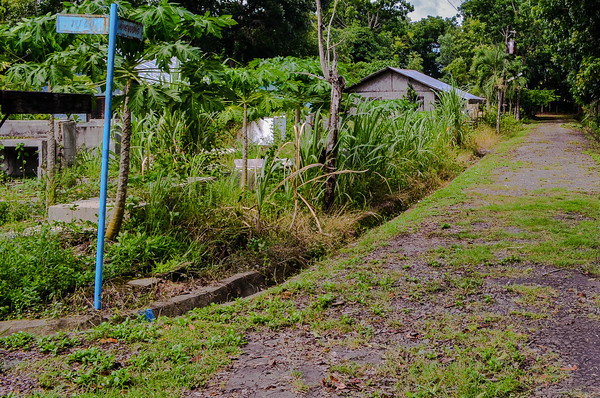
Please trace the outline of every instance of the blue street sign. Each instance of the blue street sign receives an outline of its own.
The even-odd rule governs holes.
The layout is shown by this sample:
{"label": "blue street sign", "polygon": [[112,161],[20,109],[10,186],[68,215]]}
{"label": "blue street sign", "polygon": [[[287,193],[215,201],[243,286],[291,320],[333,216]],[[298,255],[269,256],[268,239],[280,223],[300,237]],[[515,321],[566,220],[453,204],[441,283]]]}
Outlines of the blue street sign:
{"label": "blue street sign", "polygon": [[112,102],[114,67],[114,62],[116,46],[116,36],[119,35],[123,37],[143,40],[143,25],[130,21],[118,19],[117,4],[112,3],[109,16],[103,15],[61,14],[57,16],[57,33],[94,34],[109,34],[107,69],[105,106],[101,177],[100,198],[96,262],[94,305],[97,310],[101,310],[101,295],[102,287],[106,210],[110,133],[112,112]]}
{"label": "blue street sign", "polygon": [[59,14],[57,17],[57,27],[56,29],[57,33],[93,34],[109,34],[109,15],[92,15],[70,14]]}
{"label": "blue street sign", "polygon": [[117,27],[117,35],[123,37],[132,39],[136,39],[143,42],[143,25],[135,22],[123,19],[119,19]]}
{"label": "blue street sign", "polygon": [[[69,14],[59,14],[57,17],[57,33],[93,34],[109,34],[109,16],[105,15]],[[143,25],[135,22],[123,19],[118,19],[116,34],[119,36],[132,39],[143,40]]]}

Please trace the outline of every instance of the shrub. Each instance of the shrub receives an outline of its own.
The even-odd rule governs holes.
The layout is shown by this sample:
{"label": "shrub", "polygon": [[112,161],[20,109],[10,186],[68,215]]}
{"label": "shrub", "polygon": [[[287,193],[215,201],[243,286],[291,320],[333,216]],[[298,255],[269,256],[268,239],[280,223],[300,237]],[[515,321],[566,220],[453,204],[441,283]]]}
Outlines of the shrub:
{"label": "shrub", "polygon": [[145,273],[151,270],[155,263],[164,262],[182,253],[186,248],[183,240],[175,236],[166,234],[162,235],[153,235],[146,232],[135,231],[131,232],[128,231],[120,234],[117,242],[107,247],[106,256],[110,261],[106,266],[105,270],[107,278],[124,275],[134,275],[140,273]]}
{"label": "shrub", "polygon": [[0,239],[0,318],[5,317],[7,313],[22,314],[31,310],[39,310],[41,305],[49,302],[54,299],[59,299],[79,286],[84,285],[93,281],[93,258],[85,256],[76,256],[71,249],[63,249],[59,236],[45,226],[37,235],[25,236],[7,237]]}
{"label": "shrub", "polygon": [[11,200],[10,202],[4,201],[0,201],[0,226],[6,223],[22,221],[27,219],[36,214],[41,214],[42,204],[29,201],[23,201]]}

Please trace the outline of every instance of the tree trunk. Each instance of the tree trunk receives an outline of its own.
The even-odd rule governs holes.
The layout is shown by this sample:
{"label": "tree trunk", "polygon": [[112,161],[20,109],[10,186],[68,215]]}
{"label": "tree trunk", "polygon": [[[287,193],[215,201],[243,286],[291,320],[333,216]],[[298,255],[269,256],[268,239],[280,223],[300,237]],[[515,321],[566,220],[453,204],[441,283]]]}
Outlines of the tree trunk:
{"label": "tree trunk", "polygon": [[502,90],[500,89],[498,89],[498,93],[497,97],[498,97],[497,117],[496,126],[496,131],[498,135],[500,133],[500,129],[501,109],[503,100],[502,95]]}
{"label": "tree trunk", "polygon": [[327,211],[332,209],[335,201],[335,189],[336,177],[333,173],[337,170],[337,146],[339,126],[339,114],[341,106],[342,94],[345,85],[345,81],[343,77],[339,75],[335,49],[335,45],[330,45],[331,35],[331,28],[337,5],[339,0],[334,0],[332,15],[328,26],[326,39],[324,36],[324,29],[322,5],[320,0],[315,0],[317,11],[317,26],[319,57],[320,63],[324,78],[331,84],[331,101],[328,128],[328,133],[325,152],[325,173],[330,174],[325,181],[324,203],[324,207]]}
{"label": "tree trunk", "polygon": [[515,116],[516,120],[520,121],[520,101],[521,99],[520,92],[521,91],[517,92],[517,95],[515,107]]}
{"label": "tree trunk", "polygon": [[337,69],[332,70],[330,82],[332,87],[331,90],[331,101],[329,119],[329,130],[326,143],[325,170],[326,174],[330,174],[327,178],[325,183],[324,202],[324,206],[326,210],[331,210],[335,202],[335,191],[336,175],[332,175],[337,169],[337,147],[339,127],[339,116],[342,100],[342,93],[344,88],[345,82],[343,77],[338,75]]}
{"label": "tree trunk", "polygon": [[57,166],[58,171],[62,171],[63,166],[65,161],[64,157],[63,132],[63,124],[59,122],[58,128],[58,132],[56,142],[57,140],[56,147],[57,155],[56,157],[58,161]]}
{"label": "tree trunk", "polygon": [[115,201],[110,220],[107,226],[105,236],[107,240],[115,240],[120,231],[125,211],[125,204],[127,196],[127,191],[130,163],[130,144],[132,128],[131,117],[131,112],[129,106],[130,97],[129,92],[132,86],[132,81],[128,80],[125,90],[125,98],[123,112],[123,128],[121,140],[119,171],[117,191]]}
{"label": "tree trunk", "polygon": [[242,165],[242,179],[241,183],[242,187],[246,187],[248,183],[248,134],[247,129],[248,125],[247,116],[247,106],[248,105],[244,104],[243,116],[242,137],[243,142]]}
{"label": "tree trunk", "polygon": [[294,112],[294,126],[296,130],[300,128],[301,120],[301,110],[300,108],[296,108]]}

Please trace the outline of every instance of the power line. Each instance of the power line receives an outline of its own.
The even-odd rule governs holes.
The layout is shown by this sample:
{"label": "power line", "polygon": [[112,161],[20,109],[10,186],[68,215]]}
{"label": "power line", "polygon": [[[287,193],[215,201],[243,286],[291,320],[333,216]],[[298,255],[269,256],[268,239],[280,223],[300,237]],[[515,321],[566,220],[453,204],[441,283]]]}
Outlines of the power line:
{"label": "power line", "polygon": [[455,5],[454,7],[454,4],[449,0],[446,1],[458,12],[459,11]]}

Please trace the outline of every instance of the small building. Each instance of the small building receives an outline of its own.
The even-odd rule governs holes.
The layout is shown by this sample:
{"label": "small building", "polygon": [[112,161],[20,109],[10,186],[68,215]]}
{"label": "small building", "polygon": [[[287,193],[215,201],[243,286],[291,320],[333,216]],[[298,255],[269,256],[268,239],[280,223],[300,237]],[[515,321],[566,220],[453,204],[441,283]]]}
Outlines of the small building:
{"label": "small building", "polygon": [[346,89],[346,92],[355,93],[367,98],[386,100],[408,98],[411,86],[416,94],[417,102],[421,104],[422,109],[426,111],[432,111],[434,107],[438,92],[455,90],[461,97],[467,101],[467,111],[472,116],[477,116],[479,103],[484,103],[485,99],[461,90],[441,81],[414,70],[401,69],[392,67],[387,67],[376,72],[364,78],[358,83],[353,85]]}

